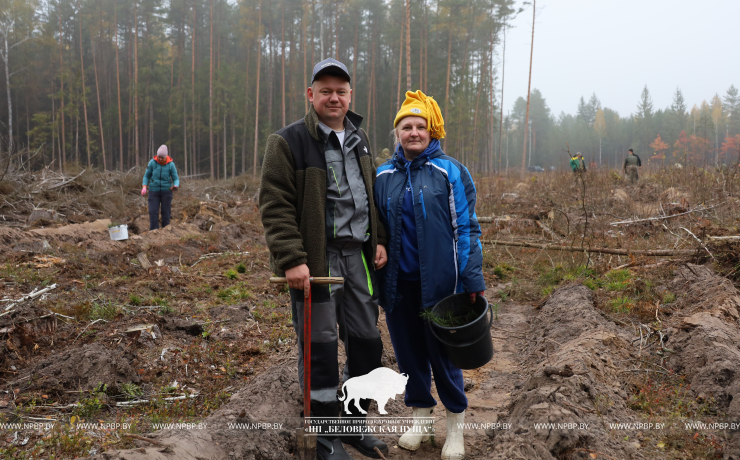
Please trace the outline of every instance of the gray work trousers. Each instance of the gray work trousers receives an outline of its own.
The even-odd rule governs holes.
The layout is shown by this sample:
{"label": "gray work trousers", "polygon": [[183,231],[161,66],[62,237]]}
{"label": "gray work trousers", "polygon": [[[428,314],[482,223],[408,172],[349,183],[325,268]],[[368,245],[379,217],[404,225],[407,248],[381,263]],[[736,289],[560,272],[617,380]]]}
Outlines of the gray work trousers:
{"label": "gray work trousers", "polygon": [[[366,261],[361,251],[346,255],[328,250],[329,274],[333,277],[345,277],[344,285],[331,285],[329,300],[325,302],[312,301],[311,329],[311,399],[322,402],[335,402],[339,382],[338,351],[338,339],[342,340],[347,356],[343,379],[364,375],[376,368],[381,367],[382,343],[377,325],[379,315],[377,288],[375,284],[371,261]],[[304,302],[303,291],[291,289],[292,319],[297,336],[299,381],[302,389],[304,380],[303,347]]]}

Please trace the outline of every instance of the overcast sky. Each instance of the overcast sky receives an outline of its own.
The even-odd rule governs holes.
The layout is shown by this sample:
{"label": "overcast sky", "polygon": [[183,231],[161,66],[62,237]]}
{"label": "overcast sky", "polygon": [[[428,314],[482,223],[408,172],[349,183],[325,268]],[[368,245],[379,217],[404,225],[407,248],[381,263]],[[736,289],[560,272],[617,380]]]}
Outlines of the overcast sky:
{"label": "overcast sky", "polygon": [[[588,99],[594,92],[604,106],[617,110],[622,117],[635,112],[642,89],[647,85],[656,109],[670,106],[676,87],[681,88],[689,108],[711,98],[717,92],[722,98],[732,83],[740,89],[740,0],[704,0],[699,2],[684,0],[538,0],[535,26],[532,88],[540,89],[555,117],[562,112],[575,114],[580,96]],[[507,33],[504,103],[504,111],[511,110],[517,97],[526,97],[532,26],[532,4],[513,21]]]}

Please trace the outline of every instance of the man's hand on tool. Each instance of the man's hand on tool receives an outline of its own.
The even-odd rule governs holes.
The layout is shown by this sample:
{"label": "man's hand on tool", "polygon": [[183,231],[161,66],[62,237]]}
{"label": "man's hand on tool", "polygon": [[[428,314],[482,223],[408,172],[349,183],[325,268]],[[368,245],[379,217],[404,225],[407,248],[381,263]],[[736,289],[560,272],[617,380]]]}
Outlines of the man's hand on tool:
{"label": "man's hand on tool", "polygon": [[386,265],[387,261],[388,261],[386,249],[383,245],[377,244],[376,255],[374,262],[376,270],[381,268]]}
{"label": "man's hand on tool", "polygon": [[308,298],[310,290],[310,274],[309,269],[305,263],[289,269],[285,272],[287,281],[290,288],[296,289],[304,291],[304,297]]}
{"label": "man's hand on tool", "polygon": [[478,295],[483,296],[483,295],[485,291],[479,291],[481,292],[474,293],[470,293],[470,300],[471,304],[476,302],[476,298]]}

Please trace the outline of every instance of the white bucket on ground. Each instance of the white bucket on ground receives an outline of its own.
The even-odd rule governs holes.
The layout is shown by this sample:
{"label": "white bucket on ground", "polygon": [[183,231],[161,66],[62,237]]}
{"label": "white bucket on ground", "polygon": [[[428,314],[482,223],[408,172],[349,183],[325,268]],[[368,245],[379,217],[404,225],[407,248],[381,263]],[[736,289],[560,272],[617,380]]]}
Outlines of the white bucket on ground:
{"label": "white bucket on ground", "polygon": [[109,233],[112,240],[128,240],[128,234],[127,225],[118,225],[120,226],[109,227]]}

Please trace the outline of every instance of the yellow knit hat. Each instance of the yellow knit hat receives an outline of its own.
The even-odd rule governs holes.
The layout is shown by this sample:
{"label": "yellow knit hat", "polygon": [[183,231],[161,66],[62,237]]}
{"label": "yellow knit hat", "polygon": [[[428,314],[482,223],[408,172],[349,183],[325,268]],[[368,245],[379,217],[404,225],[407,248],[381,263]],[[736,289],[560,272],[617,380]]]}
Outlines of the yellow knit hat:
{"label": "yellow knit hat", "polygon": [[427,96],[420,90],[415,92],[407,91],[405,100],[395,118],[394,125],[394,129],[400,121],[400,120],[408,116],[418,116],[427,120],[428,128],[432,137],[437,139],[441,139],[445,137],[444,122],[440,109],[436,101],[431,97]]}

